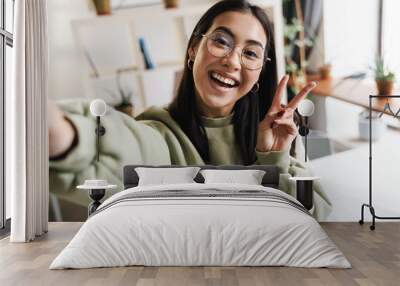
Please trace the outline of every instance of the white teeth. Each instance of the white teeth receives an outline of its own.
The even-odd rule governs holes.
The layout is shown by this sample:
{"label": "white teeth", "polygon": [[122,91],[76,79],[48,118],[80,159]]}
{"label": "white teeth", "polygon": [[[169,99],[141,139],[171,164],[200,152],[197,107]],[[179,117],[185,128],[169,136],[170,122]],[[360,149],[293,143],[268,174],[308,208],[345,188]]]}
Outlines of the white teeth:
{"label": "white teeth", "polygon": [[233,86],[235,85],[235,81],[231,79],[227,78],[226,78],[215,72],[212,72],[211,76],[216,79],[226,84]]}

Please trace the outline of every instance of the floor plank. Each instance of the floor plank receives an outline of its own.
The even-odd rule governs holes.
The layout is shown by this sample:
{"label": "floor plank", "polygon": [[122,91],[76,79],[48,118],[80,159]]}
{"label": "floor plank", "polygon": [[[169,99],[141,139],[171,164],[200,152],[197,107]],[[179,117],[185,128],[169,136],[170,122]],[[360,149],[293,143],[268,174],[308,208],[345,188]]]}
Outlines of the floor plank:
{"label": "floor plank", "polygon": [[296,285],[312,286],[327,285],[388,286],[400,285],[400,223],[394,222],[379,222],[375,231],[370,231],[367,225],[360,226],[356,223],[320,223],[330,237],[344,253],[352,264],[353,269],[315,269],[280,267],[127,267],[75,270],[65,270],[49,271],[48,267],[57,254],[63,249],[80,227],[82,223],[50,223],[49,233],[31,243],[9,243],[8,238],[0,240],[0,285],[4,286],[13,285],[86,285],[124,285],[147,286],[215,286],[219,285],[236,286]]}

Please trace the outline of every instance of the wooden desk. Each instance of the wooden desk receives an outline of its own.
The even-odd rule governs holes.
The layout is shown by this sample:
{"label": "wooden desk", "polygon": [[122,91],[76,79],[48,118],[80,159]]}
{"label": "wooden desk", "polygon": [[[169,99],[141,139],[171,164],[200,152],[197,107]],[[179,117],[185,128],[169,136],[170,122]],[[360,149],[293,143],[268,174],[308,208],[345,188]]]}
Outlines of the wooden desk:
{"label": "wooden desk", "polygon": [[[369,109],[369,95],[376,95],[377,91],[374,83],[369,83],[362,80],[358,80],[350,79],[346,80],[336,79],[327,79],[323,80],[311,77],[309,80],[314,80],[319,84],[313,89],[312,94],[319,96],[330,97]],[[382,112],[386,103],[389,102],[392,111],[396,114],[400,107],[400,99],[389,99],[384,98],[380,99],[372,100],[372,109],[375,111]],[[393,95],[400,95],[400,90],[398,89],[393,91]],[[385,113],[391,115],[387,110]]]}

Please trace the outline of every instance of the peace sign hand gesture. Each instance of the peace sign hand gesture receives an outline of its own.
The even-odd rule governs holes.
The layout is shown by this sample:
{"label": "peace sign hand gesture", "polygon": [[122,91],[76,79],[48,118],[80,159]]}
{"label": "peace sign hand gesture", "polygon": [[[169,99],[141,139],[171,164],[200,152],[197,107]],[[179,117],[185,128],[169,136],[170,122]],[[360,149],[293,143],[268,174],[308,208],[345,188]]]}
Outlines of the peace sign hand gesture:
{"label": "peace sign hand gesture", "polygon": [[294,122],[293,116],[295,110],[299,104],[316,85],[316,83],[312,82],[308,84],[290,101],[286,107],[281,106],[281,98],[290,76],[286,75],[281,80],[274,96],[272,104],[265,117],[260,123],[258,129],[256,150],[261,152],[276,151],[282,151],[287,149],[298,134],[298,130]]}

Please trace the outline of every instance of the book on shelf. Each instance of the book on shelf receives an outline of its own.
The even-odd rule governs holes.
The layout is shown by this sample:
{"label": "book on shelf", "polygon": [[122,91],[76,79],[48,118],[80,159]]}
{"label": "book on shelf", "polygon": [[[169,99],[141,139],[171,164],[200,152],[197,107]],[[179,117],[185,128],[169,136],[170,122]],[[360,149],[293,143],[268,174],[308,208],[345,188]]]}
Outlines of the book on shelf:
{"label": "book on shelf", "polygon": [[155,69],[155,65],[152,59],[148,50],[147,44],[144,38],[142,37],[139,38],[139,43],[140,49],[142,53],[144,60],[146,70],[147,69]]}

